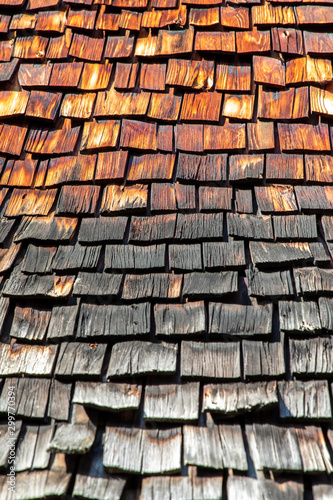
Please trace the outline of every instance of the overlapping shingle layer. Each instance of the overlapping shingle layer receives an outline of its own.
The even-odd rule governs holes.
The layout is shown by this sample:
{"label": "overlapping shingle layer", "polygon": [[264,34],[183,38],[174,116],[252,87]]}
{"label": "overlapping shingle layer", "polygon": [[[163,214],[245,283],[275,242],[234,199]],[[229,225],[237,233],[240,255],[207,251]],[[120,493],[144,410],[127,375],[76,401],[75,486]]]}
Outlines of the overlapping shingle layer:
{"label": "overlapping shingle layer", "polygon": [[[333,71],[333,2],[235,0],[227,4],[217,0],[0,0],[0,378],[0,498],[21,500],[54,497],[123,500],[327,500],[333,498],[333,435],[332,412],[333,339]],[[16,491],[8,493],[8,394],[16,394]]]}

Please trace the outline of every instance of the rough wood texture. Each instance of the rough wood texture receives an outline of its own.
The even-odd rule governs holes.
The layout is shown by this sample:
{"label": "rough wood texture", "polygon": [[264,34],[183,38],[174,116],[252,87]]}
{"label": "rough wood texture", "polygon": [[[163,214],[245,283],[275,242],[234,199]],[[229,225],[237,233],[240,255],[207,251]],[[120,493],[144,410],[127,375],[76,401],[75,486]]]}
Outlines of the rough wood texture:
{"label": "rough wood texture", "polygon": [[94,377],[100,375],[102,368],[103,361],[106,349],[106,344],[88,344],[71,342],[73,343],[62,343],[60,349],[59,355],[55,370],[56,375],[63,377],[84,376]]}
{"label": "rough wood texture", "polygon": [[273,216],[274,231],[276,239],[299,240],[297,241],[304,240],[309,241],[317,238],[317,230],[316,217],[313,215],[308,216],[306,215],[292,215],[288,216]]}
{"label": "rough wood texture", "polygon": [[166,84],[185,87],[190,87],[196,89],[208,89],[212,87],[214,78],[214,64],[210,61],[205,60],[199,61],[194,60],[190,61],[182,59],[169,59],[166,79]]}
{"label": "rough wood texture", "polygon": [[56,358],[58,347],[56,346],[32,346],[13,343],[12,345],[0,343],[0,353],[1,367],[0,374],[5,376],[22,374],[33,375],[50,375]]}
{"label": "rough wood texture", "polygon": [[15,338],[28,340],[41,341],[44,339],[49,323],[52,311],[38,308],[20,307],[16,306],[10,335]]}
{"label": "rough wood texture", "polygon": [[279,310],[280,326],[281,330],[286,331],[304,332],[313,333],[317,330],[321,330],[321,324],[318,307],[316,302],[309,302],[279,301]]}
{"label": "rough wood texture", "polygon": [[200,384],[195,382],[189,382],[181,385],[177,384],[173,385],[146,385],[143,413],[144,419],[150,421],[186,421],[197,420],[199,416],[199,396]]}
{"label": "rough wood texture", "polygon": [[246,270],[247,283],[249,295],[256,297],[269,297],[273,298],[278,297],[288,297],[294,294],[293,284],[290,271],[266,272],[261,272],[254,268]]}
{"label": "rough wood texture", "polygon": [[280,342],[270,342],[250,341],[244,340],[242,344],[243,349],[244,371],[244,376],[250,378],[263,376],[266,377],[277,377],[285,373],[285,366],[283,346]]}
{"label": "rough wood texture", "polygon": [[333,186],[309,186],[306,192],[303,186],[296,186],[295,189],[296,198],[301,210],[307,211],[308,210],[332,210],[333,206],[332,201],[332,196]]}
{"label": "rough wood texture", "polygon": [[226,63],[221,63],[216,66],[216,90],[239,91],[249,91],[251,87],[251,66],[247,64],[239,65],[234,65]]}
{"label": "rough wood texture", "polygon": [[233,268],[245,266],[245,254],[243,242],[236,241],[232,242],[203,242],[203,263],[205,269]]}
{"label": "rough wood texture", "polygon": [[332,65],[330,60],[326,59],[320,59],[312,58],[308,55],[305,57],[297,58],[287,61],[286,66],[286,84],[305,83],[309,83],[313,82],[320,83],[326,83],[330,81],[332,76]]}
{"label": "rough wood texture", "polygon": [[246,432],[250,446],[250,450],[257,469],[265,469],[293,471],[330,471],[332,467],[328,450],[323,439],[323,434],[321,429],[316,427],[294,428],[285,427],[266,424],[262,425],[258,424],[251,426],[246,426]]}
{"label": "rough wood texture", "polygon": [[272,325],[273,309],[272,304],[261,306],[246,306],[234,304],[211,303],[209,305],[209,332],[212,334],[221,334],[229,336],[241,336],[250,337],[259,335],[269,335],[272,331]]}
{"label": "rough wood texture", "polygon": [[124,237],[125,232],[128,219],[125,217],[119,217],[115,218],[109,217],[99,217],[94,219],[83,219],[81,223],[78,237],[79,243],[86,243],[112,241],[122,241]]}
{"label": "rough wood texture", "polygon": [[227,160],[227,155],[223,154],[208,154],[204,156],[183,153],[179,153],[177,168],[177,178],[180,179],[198,181],[217,181],[226,180]]}
{"label": "rough wood texture", "polygon": [[333,166],[332,157],[327,155],[305,155],[305,176],[307,180],[318,183],[333,183]]}
{"label": "rough wood texture", "polygon": [[296,202],[294,191],[292,186],[276,185],[269,186],[265,186],[255,187],[255,193],[258,205],[260,209],[263,213],[278,212],[296,212],[298,209]]}
{"label": "rough wood texture", "polygon": [[292,481],[276,482],[271,480],[263,479],[258,480],[254,478],[241,476],[229,476],[227,483],[227,492],[229,500],[239,500],[240,498],[243,500],[259,500],[263,498],[273,500],[279,500],[285,498],[292,500],[302,500],[304,493],[304,487],[301,483]]}
{"label": "rough wood texture", "polygon": [[15,241],[31,240],[48,241],[69,241],[73,236],[77,226],[78,221],[74,218],[56,217],[52,215],[48,217],[40,217],[36,218],[32,217],[23,217],[22,221],[15,235]]}
{"label": "rough wood texture", "polygon": [[328,385],[327,381],[312,381],[308,382],[296,381],[280,381],[278,386],[280,417],[286,419],[293,419],[297,418],[321,420],[330,419],[332,415]]}
{"label": "rough wood texture", "polygon": [[152,500],[158,496],[162,496],[162,498],[167,498],[174,499],[185,498],[189,500],[196,500],[200,498],[201,500],[220,499],[222,498],[222,477],[196,477],[186,476],[178,477],[167,476],[163,477],[149,477],[143,479],[141,492],[142,500]]}
{"label": "rough wood texture", "polygon": [[181,345],[181,359],[180,364],[182,377],[200,378],[229,379],[239,379],[241,374],[240,357],[240,342],[222,343],[217,343],[211,342],[207,343],[203,343],[188,341],[183,341]]}
{"label": "rough wood texture", "polygon": [[138,275],[127,274],[123,286],[122,299],[127,300],[134,300],[140,298],[149,298],[174,299],[180,297],[183,278],[182,275],[153,273],[152,274]]}
{"label": "rough wood texture", "polygon": [[[259,85],[258,106],[258,110],[257,114],[259,118],[278,120],[299,120],[308,117],[309,113],[309,105],[308,88],[306,87],[291,88],[287,90],[267,92]],[[314,109],[313,104],[311,104],[311,108],[312,112]],[[313,102],[313,97],[311,97],[311,103]]]}
{"label": "rough wood texture", "polygon": [[62,94],[58,93],[38,91],[32,91],[31,93],[26,111],[26,115],[28,116],[50,120],[55,120],[60,104],[62,98]]}
{"label": "rough wood texture", "polygon": [[156,343],[136,341],[115,344],[112,349],[111,357],[108,369],[107,376],[109,378],[117,376],[133,375],[138,374],[153,374],[174,373],[176,369],[177,353],[178,348],[176,344],[164,343]]}
{"label": "rough wood texture", "polygon": [[73,294],[79,296],[116,296],[119,294],[122,280],[122,276],[117,274],[111,275],[104,273],[99,273],[79,272],[75,281],[73,289]]}
{"label": "rough wood texture", "polygon": [[331,269],[322,269],[315,267],[310,267],[306,268],[301,268],[293,270],[296,289],[297,294],[309,294],[319,292],[329,292],[333,291],[333,274]]}
{"label": "rough wood texture", "polygon": [[248,467],[242,434],[241,427],[237,425],[223,425],[208,427],[195,427],[186,425],[184,428],[184,465],[196,465],[202,467],[208,467],[214,469],[232,469],[246,471]]}
{"label": "rough wood texture", "polygon": [[133,409],[138,409],[141,400],[142,386],[134,384],[120,383],[82,382],[78,381],[75,385],[75,389],[72,401],[73,403],[109,411],[116,411]]}
{"label": "rough wood texture", "polygon": [[244,384],[243,382],[231,384],[209,384],[204,386],[203,393],[203,411],[217,412],[228,417],[238,414],[257,411],[264,410],[268,407],[278,405],[277,385],[275,381],[269,382],[256,382]]}
{"label": "rough wood texture", "polygon": [[203,301],[199,302],[191,302],[183,304],[167,304],[169,305],[159,304],[155,305],[154,310],[156,333],[158,335],[187,335],[204,333],[206,329],[206,321],[204,303]]}
{"label": "rough wood texture", "polygon": [[238,273],[233,271],[226,271],[217,273],[207,272],[203,273],[195,272],[184,275],[183,296],[188,297],[217,296],[229,294],[238,291]]}
{"label": "rough wood texture", "polygon": [[124,305],[113,305],[101,306],[82,303],[78,319],[77,334],[77,338],[91,338],[114,336],[119,337],[120,336],[144,335],[150,332],[150,303],[142,303],[128,306]]}
{"label": "rough wood texture", "polygon": [[329,132],[326,124],[313,125],[303,124],[282,124],[278,123],[278,131],[281,148],[283,150],[292,150],[299,151],[297,150],[316,151],[329,151],[330,149]]}
{"label": "rough wood texture", "polygon": [[105,468],[111,472],[116,471],[126,471],[130,473],[157,474],[180,471],[181,465],[181,446],[182,440],[180,428],[176,428],[165,430],[116,427],[106,427],[105,442],[103,457],[103,463]]}
{"label": "rough wood texture", "polygon": [[273,231],[271,217],[269,216],[257,216],[242,214],[237,214],[227,213],[227,221],[228,233],[230,236],[245,237],[256,240],[273,240]]}
{"label": "rough wood texture", "polygon": [[290,339],[289,343],[290,359],[290,367],[292,374],[323,374],[332,372],[333,350],[333,344],[331,336],[327,338],[323,337],[317,337],[304,340],[298,340]]}
{"label": "rough wood texture", "polygon": [[269,150],[274,149],[275,144],[274,133],[274,124],[271,122],[267,122],[257,121],[257,123],[251,123],[247,124],[247,128],[248,146],[251,151],[256,151]]}
{"label": "rough wood texture", "polygon": [[311,262],[313,258],[308,243],[266,243],[257,241],[259,242],[250,242],[250,250],[252,259],[255,265],[259,267],[266,267],[272,264],[276,265],[295,264],[298,262]]}
{"label": "rough wood texture", "polygon": [[129,237],[129,242],[136,241],[160,241],[172,239],[174,236],[176,225],[176,214],[168,214],[166,215],[156,215],[152,217],[132,217],[131,221]]}

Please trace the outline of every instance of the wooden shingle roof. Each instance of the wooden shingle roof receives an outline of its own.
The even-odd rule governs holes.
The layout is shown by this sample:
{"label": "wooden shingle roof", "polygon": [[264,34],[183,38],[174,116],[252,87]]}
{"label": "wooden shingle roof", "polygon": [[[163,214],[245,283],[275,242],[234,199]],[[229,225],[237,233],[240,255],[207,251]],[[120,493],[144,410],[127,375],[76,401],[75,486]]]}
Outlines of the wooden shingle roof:
{"label": "wooden shingle roof", "polygon": [[[333,498],[333,334],[333,0],[0,0],[0,500],[27,500],[48,498],[111,500],[325,500]],[[9,453],[8,440],[16,437],[16,491],[8,491]],[[11,393],[15,395],[15,432],[11,435],[8,420]]]}

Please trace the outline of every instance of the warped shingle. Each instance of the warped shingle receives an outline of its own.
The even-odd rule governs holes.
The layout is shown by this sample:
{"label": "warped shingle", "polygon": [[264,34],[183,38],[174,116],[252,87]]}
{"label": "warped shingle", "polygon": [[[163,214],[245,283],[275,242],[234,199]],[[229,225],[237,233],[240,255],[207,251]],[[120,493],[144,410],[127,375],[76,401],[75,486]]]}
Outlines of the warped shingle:
{"label": "warped shingle", "polygon": [[68,343],[65,342],[61,344],[58,358],[55,370],[56,375],[64,377],[83,376],[95,377],[100,375],[101,373],[103,361],[107,345],[105,344],[96,344],[78,343],[74,342]]}
{"label": "warped shingle", "polygon": [[239,476],[229,476],[227,482],[227,488],[228,500],[253,500],[269,499],[270,500],[281,500],[286,497],[290,500],[302,500],[304,495],[304,487],[303,483],[290,481],[278,482],[274,480],[260,479],[256,479],[251,477]]}
{"label": "warped shingle", "polygon": [[172,59],[174,58],[168,60],[168,65],[166,79],[166,84],[178,86],[189,87],[196,89],[206,88],[210,89],[213,85],[214,79],[214,62],[207,60],[193,60],[191,61],[183,59]]}
{"label": "warped shingle", "polygon": [[156,304],[154,308],[155,323],[157,335],[189,335],[193,334],[204,333],[206,329],[206,317],[204,305],[204,302],[190,302],[183,304]]}
{"label": "warped shingle", "polygon": [[103,461],[104,466],[109,472],[120,471],[125,471],[129,473],[144,474],[159,474],[167,472],[175,472],[180,471],[181,465],[181,451],[182,439],[181,428],[173,428],[164,430],[154,429],[147,429],[119,427],[106,427]]}
{"label": "warped shingle", "polygon": [[205,242],[202,244],[203,252],[203,263],[205,269],[243,267],[246,265],[245,256],[244,243],[240,241],[234,241],[232,242]]}
{"label": "warped shingle", "polygon": [[127,269],[125,270],[152,269],[165,269],[165,261],[166,245],[162,244],[160,245],[140,246],[128,244],[130,245],[107,245],[105,251],[105,264],[104,269],[105,271],[112,270],[120,270]]}
{"label": "warped shingle", "polygon": [[[85,122],[83,130],[81,145],[81,150],[88,150],[101,149],[107,147],[114,148],[117,144],[117,142],[120,131],[120,120],[109,120],[98,123],[94,121],[92,122]],[[124,152],[115,152],[111,153],[105,153],[105,157],[111,160],[119,157]]]}
{"label": "warped shingle", "polygon": [[292,279],[290,271],[278,271],[262,272],[255,268],[245,270],[249,295],[256,297],[260,297],[264,298],[269,297],[273,298],[276,297],[287,297],[293,295],[294,291]]}
{"label": "warped shingle", "polygon": [[255,82],[281,87],[284,87],[286,83],[286,71],[284,62],[277,58],[268,57],[264,56],[253,56],[253,70],[254,74],[253,77]]}
{"label": "warped shingle", "polygon": [[70,338],[74,336],[74,331],[78,309],[79,308],[78,303],[70,302],[69,305],[59,306],[54,306],[52,309],[51,317],[47,333],[47,339],[61,339]]}
{"label": "warped shingle", "polygon": [[4,295],[12,297],[40,297],[58,299],[63,299],[67,297],[71,294],[75,277],[74,276],[38,275],[25,275],[20,272],[19,268],[15,268],[8,280],[6,282],[3,291]]}
{"label": "warped shingle", "polygon": [[127,179],[133,181],[151,180],[153,179],[170,180],[172,177],[173,169],[175,161],[175,155],[171,154],[164,154],[158,153],[156,154],[151,154],[136,156],[131,156],[129,160],[129,170]]}
{"label": "warped shingle", "polygon": [[10,345],[1,343],[0,346],[0,374],[5,376],[22,374],[31,375],[35,375],[50,376],[55,362],[58,348],[58,346],[53,345],[45,346],[41,346],[17,344],[15,343]]}
{"label": "warped shingle", "polygon": [[177,214],[167,214],[163,215],[158,215],[147,217],[132,217],[131,221],[129,237],[129,241],[149,241],[147,242],[161,241],[174,238],[174,236],[176,225]]}
{"label": "warped shingle", "polygon": [[116,336],[117,337],[123,337],[135,335],[139,336],[147,335],[150,331],[150,303],[144,303],[129,305],[98,305],[82,303],[80,309],[77,327],[77,338],[102,337]]}
{"label": "warped shingle", "polygon": [[102,246],[82,246],[77,244],[73,246],[59,246],[52,261],[51,268],[54,271],[76,270],[81,269],[81,270],[90,269],[96,269],[98,262]]}
{"label": "warped shingle", "polygon": [[95,273],[83,272],[79,272],[76,278],[73,290],[73,294],[77,296],[89,296],[93,295],[98,296],[116,296],[119,294],[122,281],[122,275],[118,274]]}
{"label": "warped shingle", "polygon": [[317,151],[331,151],[328,126],[325,124],[312,125],[308,124],[302,124],[278,123],[278,134],[282,151],[294,150]]}
{"label": "warped shingle", "polygon": [[218,296],[225,295],[237,292],[238,288],[238,273],[234,271],[226,271],[217,273],[209,272],[202,273],[198,272],[195,272],[184,275],[184,283],[182,292],[184,297],[193,297],[214,296]]}
{"label": "warped shingle", "polygon": [[310,419],[321,420],[330,419],[332,416],[329,389],[327,381],[295,381],[282,381],[278,382],[279,407],[280,411],[280,417],[286,419]]}
{"label": "warped shingle", "polygon": [[227,224],[228,234],[231,236],[236,236],[238,237],[259,240],[273,240],[273,232],[272,225],[271,216],[256,216],[244,214],[239,214],[227,213]]}
{"label": "warped shingle", "polygon": [[249,306],[236,304],[226,304],[210,302],[209,307],[209,332],[213,334],[223,334],[229,336],[241,336],[250,337],[259,335],[267,335],[271,334],[272,330],[273,308],[272,304],[260,306],[253,305]]}
{"label": "warped shingle", "polygon": [[10,333],[11,337],[28,340],[41,341],[44,339],[50,320],[51,314],[51,310],[47,309],[15,306],[14,316]]}
{"label": "warped shingle", "polygon": [[48,217],[23,217],[14,239],[16,241],[32,240],[52,242],[55,241],[69,241],[73,236],[77,226],[78,220],[74,218],[56,217],[52,215]]}
{"label": "warped shingle", "polygon": [[80,181],[91,181],[93,180],[96,161],[96,155],[81,155],[77,156],[71,156],[55,158],[50,159],[48,164],[46,177],[45,180],[45,187],[51,186],[64,183],[68,183]]}
{"label": "warped shingle", "polygon": [[48,417],[58,420],[67,421],[69,417],[69,413],[71,397],[71,391],[72,385],[68,384],[62,383],[55,379],[53,379],[51,384],[49,396],[49,402],[48,409],[47,413]]}
{"label": "warped shingle", "polygon": [[133,409],[138,409],[141,398],[142,386],[133,384],[123,383],[116,383],[84,382],[78,381],[75,385],[75,389],[72,401],[74,403],[86,406],[109,411],[115,411]]}
{"label": "warped shingle", "polygon": [[55,201],[57,193],[57,189],[42,190],[14,189],[6,209],[5,215],[9,217],[15,217],[25,215],[48,215]]}
{"label": "warped shingle", "polygon": [[149,297],[154,298],[174,299],[180,297],[182,284],[183,280],[183,276],[181,275],[162,273],[151,273],[153,274],[136,275],[127,274],[123,286],[122,299],[127,300],[132,300]]}
{"label": "warped shingle", "polygon": [[177,218],[177,224],[176,228],[175,239],[180,240],[186,240],[211,239],[223,238],[223,228],[224,226],[222,213],[210,213],[184,214],[178,213]]}
{"label": "warped shingle", "polygon": [[153,374],[174,373],[176,370],[178,348],[177,344],[163,343],[155,343],[139,341],[126,342],[118,343],[113,346],[109,365],[107,373],[107,378],[118,376],[146,374]]}
{"label": "warped shingle", "polygon": [[278,401],[276,381],[269,382],[260,382],[246,383],[242,382],[230,384],[209,384],[204,386],[203,391],[203,411],[217,412],[227,416],[232,416],[241,413],[263,410],[268,407],[277,405]]}
{"label": "warped shingle", "polygon": [[100,192],[100,186],[63,186],[61,189],[56,209],[56,214],[86,214],[91,215],[95,213],[96,208]]}
{"label": "warped shingle", "polygon": [[307,181],[322,183],[333,183],[333,157],[326,155],[305,155],[305,176]]}
{"label": "warped shingle", "polygon": [[208,467],[214,469],[231,469],[247,471],[248,466],[241,428],[239,425],[223,425],[208,427],[198,427],[186,425],[183,429],[184,435],[184,465],[195,465],[199,467]]}
{"label": "warped shingle", "polygon": [[[105,90],[108,86],[109,81],[111,76],[112,68],[113,67],[112,63],[106,62],[105,64],[91,63],[85,63],[84,66],[80,82],[78,88],[82,90]],[[88,14],[96,14],[92,12]],[[86,10],[82,12],[87,12]]]}
{"label": "warped shingle", "polygon": [[320,319],[322,327],[330,332],[333,328],[333,299],[325,297],[320,297],[318,302],[320,314]]}
{"label": "warped shingle", "polygon": [[289,215],[287,216],[273,216],[273,221],[275,236],[278,239],[295,240],[299,241],[304,240],[308,241],[317,238],[317,226],[316,219],[315,215],[308,216],[306,215]]}
{"label": "warped shingle", "polygon": [[54,429],[53,424],[45,426],[41,426],[23,425],[21,434],[17,444],[16,453],[16,458],[15,463],[17,472],[20,472],[31,469],[45,469],[48,467],[50,459],[50,455],[47,450],[48,443],[51,440]]}
{"label": "warped shingle", "polygon": [[[2,391],[2,394],[8,394],[8,391],[15,391],[16,399],[16,414],[23,417],[30,418],[36,418],[43,419],[46,413],[49,397],[49,392],[51,381],[50,379],[40,378],[6,378]],[[2,397],[0,405],[0,413],[8,412],[10,404],[8,398]]]}
{"label": "warped shingle", "polygon": [[199,416],[199,398],[200,384],[195,382],[180,384],[146,385],[145,392],[143,415],[145,420],[154,421],[184,421],[197,420]]}
{"label": "warped shingle", "polygon": [[316,427],[306,427],[302,428],[294,427],[288,427],[266,424],[254,424],[252,425],[246,425],[246,433],[249,444],[251,455],[254,461],[255,467],[259,470],[267,469],[285,471],[296,471],[315,472],[326,471],[330,473],[332,469],[329,453],[325,443],[323,434],[321,429]]}
{"label": "warped shingle", "polygon": [[297,268],[293,270],[294,277],[296,290],[296,294],[310,294],[320,292],[333,292],[333,269],[323,269],[315,267],[309,267],[307,268]]}
{"label": "warped shingle", "polygon": [[100,217],[96,218],[86,218],[82,219],[79,232],[78,239],[80,243],[90,243],[118,241],[122,241],[124,237],[128,219],[127,217]]}
{"label": "warped shingle", "polygon": [[250,242],[250,251],[252,259],[255,265],[259,267],[270,266],[268,265],[274,264],[280,266],[284,266],[301,262],[311,262],[313,259],[308,243],[268,243],[253,241],[255,242]]}
{"label": "warped shingle", "polygon": [[171,270],[184,270],[188,271],[201,270],[202,266],[201,245],[199,244],[193,244],[189,245],[169,245],[169,266]]}

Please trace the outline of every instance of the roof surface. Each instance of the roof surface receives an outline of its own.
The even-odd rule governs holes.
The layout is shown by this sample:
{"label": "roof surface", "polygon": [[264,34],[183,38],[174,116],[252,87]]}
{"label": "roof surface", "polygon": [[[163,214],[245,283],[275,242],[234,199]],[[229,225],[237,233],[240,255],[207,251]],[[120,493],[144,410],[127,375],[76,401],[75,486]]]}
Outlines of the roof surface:
{"label": "roof surface", "polygon": [[[123,500],[325,500],[333,499],[333,428],[332,424],[333,326],[333,87],[331,58],[333,53],[333,2],[235,0],[227,4],[214,0],[0,0],[0,286],[0,394],[0,500],[24,500],[51,497]],[[8,493],[10,430],[7,415],[14,403],[16,415],[16,490]]]}

